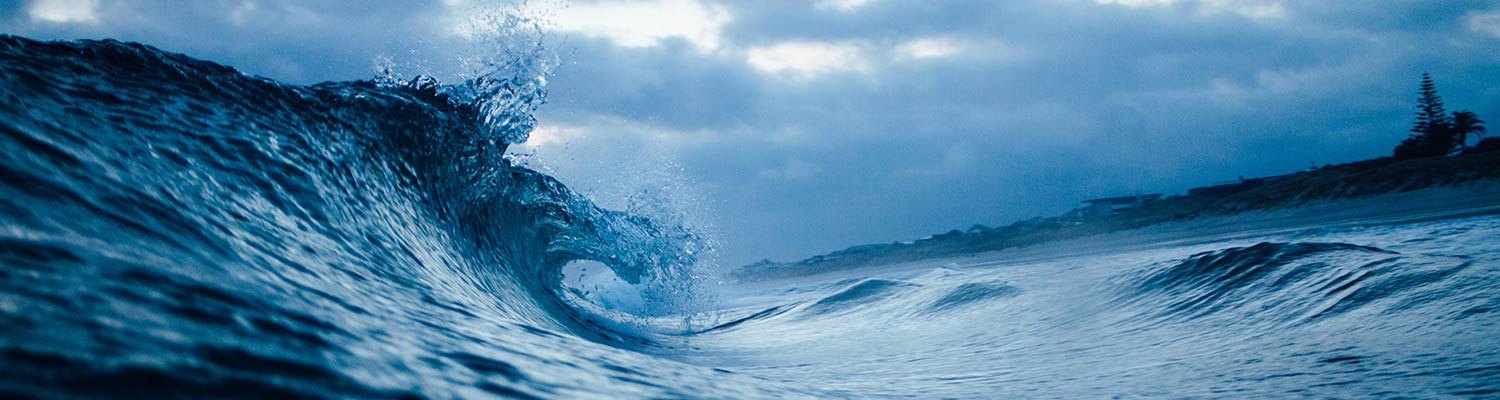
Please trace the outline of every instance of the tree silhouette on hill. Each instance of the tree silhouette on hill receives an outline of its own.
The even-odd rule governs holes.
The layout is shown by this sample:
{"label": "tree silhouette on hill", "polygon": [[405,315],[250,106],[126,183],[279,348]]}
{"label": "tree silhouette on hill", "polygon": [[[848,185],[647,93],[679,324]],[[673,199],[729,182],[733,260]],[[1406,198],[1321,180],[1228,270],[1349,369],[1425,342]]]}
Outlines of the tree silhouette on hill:
{"label": "tree silhouette on hill", "polygon": [[1453,117],[1452,129],[1457,136],[1458,143],[1461,150],[1466,148],[1467,140],[1470,135],[1480,137],[1486,134],[1487,130],[1483,125],[1484,121],[1478,118],[1476,114],[1470,111],[1465,110],[1454,112]]}
{"label": "tree silhouette on hill", "polygon": [[1415,119],[1411,130],[1412,134],[1395,147],[1393,158],[1402,159],[1441,156],[1463,151],[1467,146],[1467,140],[1470,135],[1481,136],[1486,133],[1482,120],[1469,110],[1457,111],[1450,116],[1446,111],[1430,74],[1424,73],[1421,82]]}

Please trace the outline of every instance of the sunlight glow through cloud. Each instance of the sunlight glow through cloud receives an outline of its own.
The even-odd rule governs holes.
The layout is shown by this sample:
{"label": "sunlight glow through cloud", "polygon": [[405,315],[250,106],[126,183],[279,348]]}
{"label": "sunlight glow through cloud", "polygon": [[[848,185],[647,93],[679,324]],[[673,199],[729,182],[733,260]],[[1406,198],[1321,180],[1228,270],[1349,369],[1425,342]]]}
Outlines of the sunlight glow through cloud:
{"label": "sunlight glow through cloud", "polygon": [[661,41],[671,38],[682,38],[703,51],[716,50],[721,44],[720,34],[723,26],[731,20],[730,16],[722,7],[702,3],[695,0],[655,0],[642,2],[620,1],[609,1],[586,4],[575,4],[557,9],[549,20],[549,29],[607,38],[620,46],[637,48],[657,46]]}
{"label": "sunlight glow through cloud", "polygon": [[789,41],[765,47],[750,48],[746,53],[747,62],[757,70],[767,73],[791,73],[807,77],[841,71],[863,71],[869,68],[868,63],[864,60],[860,46],[852,42],[833,43],[829,42]]}
{"label": "sunlight glow through cloud", "polygon": [[556,144],[565,144],[577,138],[585,135],[588,130],[583,127],[571,125],[553,124],[540,124],[531,132],[527,141],[522,145],[534,147]]}
{"label": "sunlight glow through cloud", "polygon": [[1488,35],[1500,39],[1500,10],[1495,11],[1481,12],[1475,12],[1470,14],[1465,18],[1469,29],[1474,32]]}
{"label": "sunlight glow through cloud", "polygon": [[1096,0],[1096,3],[1101,4],[1117,4],[1129,7],[1162,6],[1170,5],[1174,3],[1174,0]]}
{"label": "sunlight glow through cloud", "polygon": [[35,0],[28,10],[29,17],[35,20],[60,23],[77,22],[97,22],[96,5],[95,0]]}
{"label": "sunlight glow through cloud", "polygon": [[872,1],[870,0],[821,0],[817,2],[817,7],[823,9],[831,9],[843,12],[848,12],[866,5]]}
{"label": "sunlight glow through cloud", "polygon": [[1286,8],[1280,0],[1094,0],[1098,4],[1115,4],[1131,8],[1152,7],[1165,7],[1180,4],[1194,5],[1199,15],[1212,15],[1230,13],[1256,19],[1284,19],[1286,15]]}
{"label": "sunlight glow through cloud", "polygon": [[931,58],[948,56],[957,53],[960,49],[959,45],[950,39],[942,38],[922,38],[912,40],[902,43],[896,47],[896,52],[903,56],[915,59]]}

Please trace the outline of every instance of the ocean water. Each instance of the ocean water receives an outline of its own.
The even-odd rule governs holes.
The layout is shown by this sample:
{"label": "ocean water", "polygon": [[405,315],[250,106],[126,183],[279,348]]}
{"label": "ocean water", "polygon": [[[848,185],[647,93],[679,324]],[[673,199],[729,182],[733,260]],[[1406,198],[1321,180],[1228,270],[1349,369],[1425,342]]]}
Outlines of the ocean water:
{"label": "ocean water", "polygon": [[1257,236],[1012,261],[1000,259],[861,276],[711,284],[698,259],[712,242],[677,221],[599,208],[555,179],[506,157],[506,147],[526,138],[545,92],[537,75],[505,67],[457,85],[389,79],[296,86],[249,76],[224,66],[135,44],[106,41],[51,42],[0,36],[0,318],[0,397],[491,398],[701,398],[1500,397],[1500,329],[1495,326],[1500,299],[1500,218],[1486,215],[1288,231]]}
{"label": "ocean water", "polygon": [[734,305],[743,321],[693,336],[693,348],[670,352],[670,358],[706,363],[788,384],[810,382],[857,397],[1052,398],[1478,398],[1500,396],[1500,334],[1495,311],[1500,301],[1500,252],[1496,252],[1500,218],[1481,216],[1420,222],[1303,230],[1182,245],[1129,248],[1077,256],[1063,253],[1019,262],[996,261],[885,273],[872,277],[761,282],[738,291]]}

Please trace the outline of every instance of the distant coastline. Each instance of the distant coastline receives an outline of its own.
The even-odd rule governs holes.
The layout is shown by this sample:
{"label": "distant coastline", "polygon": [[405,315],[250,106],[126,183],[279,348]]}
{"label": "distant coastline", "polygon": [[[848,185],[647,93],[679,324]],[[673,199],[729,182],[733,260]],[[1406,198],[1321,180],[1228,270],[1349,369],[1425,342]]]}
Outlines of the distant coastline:
{"label": "distant coastline", "polygon": [[[1051,218],[1035,218],[996,228],[976,226],[966,231],[953,230],[911,242],[860,245],[794,262],[776,262],[765,260],[739,268],[731,274],[741,280],[761,280],[810,275],[919,260],[959,256],[1137,229],[1167,223],[1211,216],[1224,216],[1254,211],[1301,207],[1310,203],[1367,198],[1386,194],[1500,181],[1500,147],[1479,146],[1460,155],[1404,159],[1388,157],[1322,167],[1286,175],[1248,179],[1187,190],[1188,194],[1163,198],[1159,195],[1141,195],[1092,200],[1090,205]],[[1405,204],[1407,208],[1420,209],[1424,204]]]}

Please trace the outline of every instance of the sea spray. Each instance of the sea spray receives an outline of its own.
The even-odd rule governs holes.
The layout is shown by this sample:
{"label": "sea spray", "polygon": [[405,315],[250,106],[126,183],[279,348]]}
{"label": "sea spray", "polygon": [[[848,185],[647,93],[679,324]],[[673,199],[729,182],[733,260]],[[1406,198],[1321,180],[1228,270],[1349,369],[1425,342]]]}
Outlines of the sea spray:
{"label": "sea spray", "polygon": [[[467,39],[468,47],[458,59],[460,83],[446,85],[428,74],[404,78],[390,57],[375,60],[376,83],[426,92],[469,110],[479,128],[482,142],[502,151],[485,157],[506,164],[547,171],[553,170],[534,155],[535,147],[513,147],[525,144],[538,123],[533,113],[546,101],[547,77],[558,64],[556,51],[545,45],[548,38],[542,29],[548,9],[538,5],[512,5],[501,7],[484,2],[463,6],[455,31]],[[704,233],[706,214],[701,196],[686,201],[681,174],[664,177],[647,173],[620,180],[633,183],[631,200],[621,206],[627,219],[640,222],[639,226],[608,224],[586,225],[598,229],[581,232],[559,231],[550,251],[610,265],[610,278],[624,278],[611,284],[630,286],[614,292],[628,292],[641,298],[638,305],[614,310],[610,319],[628,318],[628,325],[641,325],[638,319],[666,315],[695,315],[712,307],[703,288],[709,270],[717,269],[715,236]],[[610,250],[595,249],[599,244],[620,238],[662,237],[655,243],[632,243],[627,240],[605,246]],[[471,186],[491,185],[497,179],[478,176],[464,181]],[[479,196],[471,201],[482,202],[496,190],[477,190],[465,192]],[[486,171],[482,166],[460,171]],[[602,217],[615,214],[605,211],[598,214]],[[588,305],[574,305],[584,309],[595,309]],[[592,209],[592,204],[577,209]]]}

